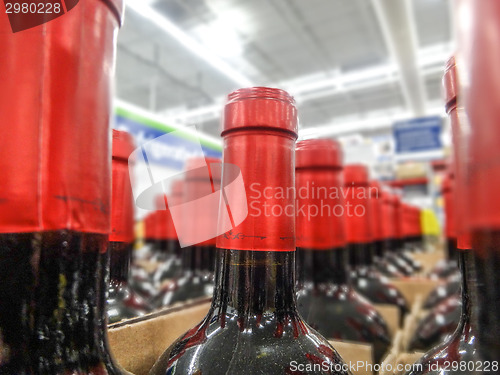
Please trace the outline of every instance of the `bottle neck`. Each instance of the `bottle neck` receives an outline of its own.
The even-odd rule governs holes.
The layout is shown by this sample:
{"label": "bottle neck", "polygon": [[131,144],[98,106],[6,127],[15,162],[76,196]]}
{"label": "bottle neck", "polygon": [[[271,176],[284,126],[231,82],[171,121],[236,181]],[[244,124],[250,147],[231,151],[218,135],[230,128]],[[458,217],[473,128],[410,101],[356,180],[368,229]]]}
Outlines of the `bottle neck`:
{"label": "bottle neck", "polygon": [[448,259],[454,261],[458,261],[457,241],[456,238],[454,238],[448,237],[446,242]]}
{"label": "bottle neck", "polygon": [[107,373],[109,355],[106,343],[102,341],[105,336],[105,318],[103,305],[105,286],[101,281],[107,270],[101,259],[106,252],[107,242],[107,235],[83,233],[68,231],[55,231],[51,232],[16,234],[0,234],[0,274],[2,278],[0,285],[0,297],[5,303],[0,304],[0,329],[4,347],[8,348],[10,355],[0,363],[0,373],[77,373],[81,374],[94,373]]}
{"label": "bottle neck", "polygon": [[384,249],[384,240],[378,240],[374,242],[374,257],[379,259],[383,258],[385,252]]}
{"label": "bottle neck", "polygon": [[110,276],[111,282],[127,283],[129,277],[130,263],[132,252],[133,244],[124,242],[109,242],[108,250],[110,259]]}
{"label": "bottle neck", "polygon": [[355,269],[359,267],[365,266],[369,266],[373,265],[374,252],[374,248],[372,243],[352,243],[347,245],[349,256],[349,262],[352,269]]}
{"label": "bottle neck", "polygon": [[297,276],[299,285],[303,285],[306,283],[313,283],[314,285],[325,284],[332,284],[341,285],[349,283],[348,250],[345,247],[335,248],[336,249],[322,250],[298,248],[296,253],[297,265]]}
{"label": "bottle neck", "polygon": [[202,245],[194,245],[182,249],[181,261],[182,271],[185,273],[199,273],[205,270],[204,267],[204,259],[209,251],[208,246]]}
{"label": "bottle neck", "polygon": [[468,249],[469,250],[458,250],[458,262],[461,275],[461,286],[462,312],[460,325],[463,327],[467,325],[477,329],[478,320],[477,311],[473,307],[473,303],[471,300],[472,294],[477,287],[476,276],[474,269],[474,255],[472,250]]}
{"label": "bottle neck", "polygon": [[240,328],[248,326],[250,320],[255,319],[259,320],[263,315],[270,316],[282,322],[288,317],[296,317],[295,282],[294,262],[295,253],[291,251],[258,251],[217,249],[216,276],[216,283],[212,305],[224,325],[225,314],[236,314]]}

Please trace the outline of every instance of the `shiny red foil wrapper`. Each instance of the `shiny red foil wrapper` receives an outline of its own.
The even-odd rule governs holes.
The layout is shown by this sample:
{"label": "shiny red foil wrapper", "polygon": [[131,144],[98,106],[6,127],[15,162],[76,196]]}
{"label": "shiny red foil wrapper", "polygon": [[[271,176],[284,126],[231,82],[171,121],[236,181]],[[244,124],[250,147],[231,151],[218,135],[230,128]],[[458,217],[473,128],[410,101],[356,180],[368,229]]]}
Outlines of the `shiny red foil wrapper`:
{"label": "shiny red foil wrapper", "polygon": [[113,130],[112,157],[112,189],[111,212],[111,230],[109,240],[115,242],[124,242],[131,243],[134,239],[134,205],[131,181],[129,171],[129,162],[128,158],[135,148],[133,140],[131,135],[122,131]]}
{"label": "shiny red foil wrapper", "polygon": [[370,200],[369,202],[371,215],[370,224],[371,232],[373,236],[373,240],[377,241],[381,241],[384,237],[383,230],[383,222],[382,217],[383,205],[381,185],[378,181],[370,181]]}
{"label": "shiny red foil wrapper", "polygon": [[310,140],[299,142],[296,149],[296,184],[297,204],[296,229],[297,247],[308,249],[328,249],[344,247],[346,243],[345,233],[344,202],[342,194],[343,180],[342,168],[343,158],[341,147],[337,141],[323,139],[321,140]]}
{"label": "shiny red foil wrapper", "polygon": [[[225,109],[222,136],[224,140],[223,163],[229,163],[239,167],[244,183],[244,191],[231,191],[231,202],[244,202],[246,193],[246,207],[227,205],[228,212],[234,211],[243,212],[247,207],[248,215],[240,224],[217,238],[217,247],[226,249],[264,251],[295,251],[295,241],[294,147],[297,136],[297,112],[293,98],[284,91],[278,89],[262,88],[240,89],[229,95]],[[229,194],[227,187],[230,181],[225,181],[226,176],[223,172],[223,194]]]}
{"label": "shiny red foil wrapper", "polygon": [[0,111],[3,123],[8,124],[9,130],[4,131],[0,140],[0,168],[3,178],[0,188],[0,233],[67,229],[77,231],[108,234],[110,230],[111,166],[110,120],[112,116],[111,95],[111,81],[113,74],[116,34],[119,24],[118,13],[104,1],[82,1],[67,14],[37,27],[13,34],[7,16],[0,17],[0,62]]}
{"label": "shiny red foil wrapper", "polygon": [[402,203],[402,227],[403,237],[409,237],[413,235],[415,226],[414,225],[414,212],[413,208],[409,205],[405,203]]}
{"label": "shiny red foil wrapper", "polygon": [[[186,202],[191,202],[209,195],[220,192],[221,175],[222,169],[221,164],[222,160],[215,158],[195,158],[188,161],[186,168],[184,187],[184,198]],[[216,246],[216,237],[198,243],[198,238],[199,233],[216,233],[217,229],[217,215],[219,208],[216,200],[210,200],[201,212],[188,204],[183,212],[183,221],[182,225],[187,226],[185,232],[188,237],[184,241],[191,243],[197,243],[202,246]]]}
{"label": "shiny red foil wrapper", "polygon": [[442,184],[442,193],[444,205],[445,217],[446,217],[445,234],[447,238],[456,238],[457,235],[455,221],[455,197],[454,193],[455,183],[452,173],[446,173],[443,179]]}
{"label": "shiny red foil wrapper", "polygon": [[479,1],[463,0],[460,4],[460,14],[468,17],[467,28],[463,27],[459,30],[459,58],[457,62],[460,74],[459,78],[462,88],[461,92],[467,116],[472,131],[468,140],[469,147],[468,152],[471,158],[468,168],[468,214],[466,218],[466,225],[471,230],[500,230],[500,197],[498,193],[500,184],[500,105],[500,71],[499,67],[500,51],[500,2],[493,0],[483,0]]}
{"label": "shiny red foil wrapper", "polygon": [[393,217],[395,232],[395,237],[393,238],[399,239],[403,239],[404,235],[403,234],[403,211],[402,202],[400,196],[396,194],[392,194],[392,202],[394,210],[393,212],[394,216]]}
{"label": "shiny red foil wrapper", "polygon": [[345,204],[344,213],[346,225],[346,235],[348,243],[369,243],[373,241],[374,237],[372,232],[373,228],[371,221],[371,211],[370,198],[372,191],[369,186],[368,171],[366,167],[362,165],[347,165],[344,170],[344,186]]}
{"label": "shiny red foil wrapper", "polygon": [[455,219],[457,238],[457,247],[460,249],[471,249],[471,241],[470,234],[466,225],[466,218],[469,210],[467,206],[467,181],[466,179],[468,159],[467,145],[468,130],[466,124],[463,124],[464,118],[459,118],[459,112],[463,109],[458,107],[458,99],[459,85],[455,58],[451,57],[447,63],[443,80],[444,93],[447,112],[450,118],[454,150],[453,154],[455,174],[455,197],[457,202],[462,202],[455,207]]}
{"label": "shiny red foil wrapper", "polygon": [[[157,210],[154,217],[156,221],[155,228],[156,232],[154,238],[162,240],[173,240],[177,239],[177,235],[172,218],[170,211],[168,209],[168,203],[169,199],[167,195],[161,194],[156,197],[156,206]],[[164,208],[167,207],[167,209]]]}
{"label": "shiny red foil wrapper", "polygon": [[146,215],[143,220],[144,228],[144,238],[150,240],[148,239],[153,239],[155,238],[154,219],[154,212],[153,212]]}
{"label": "shiny red foil wrapper", "polygon": [[394,209],[393,200],[392,194],[386,190],[383,190],[382,193],[381,220],[382,226],[382,239],[394,239],[396,234],[395,229],[394,217],[395,217]]}

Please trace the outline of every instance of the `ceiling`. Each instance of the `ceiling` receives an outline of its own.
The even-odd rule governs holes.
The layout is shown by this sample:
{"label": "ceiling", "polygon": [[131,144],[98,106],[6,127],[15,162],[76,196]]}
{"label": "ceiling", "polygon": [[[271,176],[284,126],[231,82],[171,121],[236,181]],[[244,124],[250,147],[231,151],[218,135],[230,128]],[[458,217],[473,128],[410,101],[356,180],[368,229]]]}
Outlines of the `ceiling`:
{"label": "ceiling", "polygon": [[124,25],[119,33],[117,59],[117,98],[153,112],[170,122],[196,126],[209,134],[218,136],[220,132],[220,115],[225,95],[237,88],[250,85],[280,87],[288,90],[296,97],[299,110],[301,132],[310,136],[328,135],[350,127],[339,126],[362,120],[368,124],[371,119],[385,119],[379,124],[389,124],[395,118],[418,116],[440,112],[441,106],[441,80],[444,63],[453,50],[454,42],[450,0],[137,0],[129,0]]}

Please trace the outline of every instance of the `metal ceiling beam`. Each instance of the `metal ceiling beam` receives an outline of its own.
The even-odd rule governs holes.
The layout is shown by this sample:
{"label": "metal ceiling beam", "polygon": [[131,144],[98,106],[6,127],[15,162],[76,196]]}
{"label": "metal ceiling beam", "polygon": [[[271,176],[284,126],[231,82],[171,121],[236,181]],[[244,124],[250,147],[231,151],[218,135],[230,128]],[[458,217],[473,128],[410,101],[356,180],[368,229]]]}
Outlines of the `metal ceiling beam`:
{"label": "metal ceiling beam", "polygon": [[417,41],[417,35],[414,16],[412,6],[409,0],[372,0],[373,5],[388,49],[391,56],[397,64],[400,74],[402,90],[408,109],[413,116],[423,116],[426,112],[426,99],[424,83],[418,66]]}

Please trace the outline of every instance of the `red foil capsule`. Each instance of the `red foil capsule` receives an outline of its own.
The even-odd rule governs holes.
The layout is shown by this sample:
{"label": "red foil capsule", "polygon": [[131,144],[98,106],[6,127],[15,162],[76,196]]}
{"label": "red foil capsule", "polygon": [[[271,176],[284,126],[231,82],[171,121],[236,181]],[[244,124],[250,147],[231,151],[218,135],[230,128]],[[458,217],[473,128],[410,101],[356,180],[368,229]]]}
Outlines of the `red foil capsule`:
{"label": "red foil capsule", "polygon": [[393,198],[391,193],[387,190],[383,190],[382,193],[381,221],[382,223],[382,233],[383,239],[395,239],[394,213]]}
{"label": "red foil capsule", "polygon": [[399,239],[403,239],[403,211],[402,202],[400,196],[397,194],[392,194],[392,202],[394,211],[393,212],[393,219],[395,231],[395,237],[393,238]]}
{"label": "red foil capsule", "polygon": [[366,166],[357,164],[347,165],[344,170],[344,186],[345,206],[344,213],[346,224],[347,243],[369,243],[373,241],[372,227],[370,222],[371,218],[370,207],[370,199],[371,189],[369,189],[369,173]]}
{"label": "red foil capsule", "polygon": [[80,1],[78,5],[62,16],[37,27],[13,34],[7,15],[0,16],[0,58],[2,62],[0,72],[0,109],[3,124],[8,124],[9,130],[3,131],[0,141],[0,169],[4,177],[0,186],[0,233],[67,229],[83,232],[109,234],[110,228],[111,162],[103,163],[103,159],[111,161],[109,121],[112,115],[111,96],[111,85],[114,63],[116,32],[120,23],[121,1]]}
{"label": "red foil capsule", "polygon": [[461,11],[470,18],[469,28],[463,27],[464,32],[460,33],[460,59],[458,65],[463,96],[460,100],[464,102],[468,121],[471,127],[471,131],[468,143],[469,147],[470,163],[468,167],[468,213],[466,217],[467,225],[472,231],[484,229],[493,230],[500,230],[500,197],[498,193],[500,182],[500,129],[499,125],[500,113],[500,72],[499,68],[500,54],[499,48],[500,42],[499,22],[500,18],[500,2],[492,0],[474,1],[462,1],[463,5]]}
{"label": "red foil capsule", "polygon": [[[294,155],[294,148],[297,135],[297,112],[294,99],[287,92],[277,89],[256,87],[237,90],[228,96],[228,101],[225,107],[222,136],[224,140],[223,162],[235,165],[240,169],[244,184],[244,191],[237,189],[229,190],[225,165],[222,184],[225,203],[230,202],[225,208],[234,216],[234,212],[241,213],[248,209],[248,214],[244,220],[230,231],[217,238],[217,248],[263,251],[295,251]],[[228,224],[222,221],[222,227]],[[218,220],[226,220],[221,216]]]}
{"label": "red foil capsule", "polygon": [[382,212],[383,208],[382,192],[380,182],[373,180],[370,183],[370,207],[371,215],[370,226],[374,241],[381,241],[384,239],[383,228]]}
{"label": "red foil capsule", "polygon": [[466,178],[468,158],[467,145],[468,129],[462,124],[459,116],[458,99],[458,81],[455,57],[451,57],[447,62],[443,79],[444,95],[445,96],[446,110],[450,118],[454,150],[453,155],[454,159],[455,181],[455,195],[456,201],[462,203],[455,206],[455,218],[457,237],[457,249],[471,249],[471,241],[470,232],[467,230],[465,221],[468,215],[466,183],[467,184]]}
{"label": "red foil capsule", "polygon": [[318,139],[299,142],[296,148],[296,177],[297,213],[296,219],[297,247],[308,249],[331,249],[345,246],[345,220],[343,215],[344,203],[342,195],[343,179],[342,173],[343,161],[343,156],[340,144],[336,141],[328,139]]}
{"label": "red foil capsule", "polygon": [[169,197],[163,194],[156,197],[156,204],[157,212],[156,210],[157,228],[157,238],[162,240],[166,240],[170,239],[173,240],[177,239],[177,236],[174,224],[169,209],[165,209],[168,205]]}
{"label": "red foil capsule", "polygon": [[[211,195],[220,193],[220,186],[222,166],[220,159],[199,157],[191,159],[186,163],[186,167],[184,189],[184,196],[185,202],[191,202]],[[185,238],[185,242],[207,246],[215,246],[216,242],[217,224],[217,216],[219,208],[219,201],[214,199],[208,199],[202,210],[200,210],[195,207],[187,204],[182,216],[188,219],[183,221],[187,238]]]}
{"label": "red foil capsule", "polygon": [[454,190],[455,182],[454,184],[453,174],[449,173],[446,173],[443,179],[442,184],[442,194],[444,203],[444,207],[446,220],[446,224],[445,233],[447,238],[456,238],[455,213],[454,194]]}
{"label": "red foil capsule", "polygon": [[120,242],[131,243],[134,239],[134,206],[131,182],[129,171],[129,157],[135,148],[134,141],[129,133],[122,131],[113,130],[112,157],[112,199],[111,222],[111,230],[109,240],[113,242]]}

